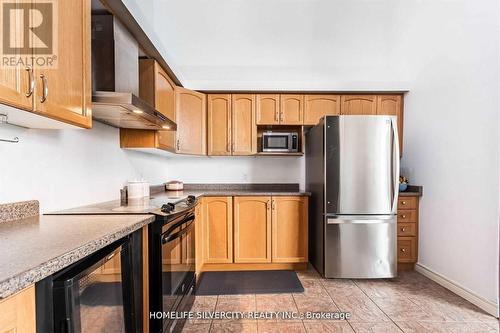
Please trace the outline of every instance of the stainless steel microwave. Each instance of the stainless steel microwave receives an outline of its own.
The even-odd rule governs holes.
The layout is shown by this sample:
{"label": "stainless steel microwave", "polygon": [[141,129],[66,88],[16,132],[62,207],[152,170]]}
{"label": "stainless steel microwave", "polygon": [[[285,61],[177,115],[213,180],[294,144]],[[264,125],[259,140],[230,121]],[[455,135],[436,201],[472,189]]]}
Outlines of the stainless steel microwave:
{"label": "stainless steel microwave", "polygon": [[298,152],[298,132],[274,132],[268,131],[262,133],[262,152]]}

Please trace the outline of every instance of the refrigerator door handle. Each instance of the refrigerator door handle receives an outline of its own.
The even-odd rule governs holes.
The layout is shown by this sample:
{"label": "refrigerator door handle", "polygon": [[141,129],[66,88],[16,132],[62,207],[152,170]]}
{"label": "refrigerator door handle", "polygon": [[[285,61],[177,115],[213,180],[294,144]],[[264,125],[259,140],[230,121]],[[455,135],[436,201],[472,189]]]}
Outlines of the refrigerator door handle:
{"label": "refrigerator door handle", "polygon": [[393,200],[391,212],[396,214],[397,208],[397,204],[399,188],[399,171],[400,167],[399,150],[400,149],[399,144],[398,132],[397,128],[396,119],[395,117],[391,119],[391,124],[393,135],[393,141],[392,160],[393,160],[391,164],[393,181]]}
{"label": "refrigerator door handle", "polygon": [[327,224],[369,224],[386,223],[390,223],[394,222],[394,215],[367,215],[363,216],[357,215],[343,215],[339,216],[331,216],[326,218]]}

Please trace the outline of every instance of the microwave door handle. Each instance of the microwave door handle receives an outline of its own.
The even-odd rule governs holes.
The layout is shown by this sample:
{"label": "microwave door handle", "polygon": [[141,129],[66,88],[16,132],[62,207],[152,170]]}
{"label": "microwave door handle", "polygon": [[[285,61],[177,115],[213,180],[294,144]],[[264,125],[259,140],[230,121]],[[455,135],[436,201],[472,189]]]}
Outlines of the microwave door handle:
{"label": "microwave door handle", "polygon": [[189,229],[194,222],[190,222],[187,226],[180,231],[172,234],[169,234],[166,232],[162,234],[161,243],[164,244],[165,244],[174,240],[180,237],[185,234],[189,231]]}

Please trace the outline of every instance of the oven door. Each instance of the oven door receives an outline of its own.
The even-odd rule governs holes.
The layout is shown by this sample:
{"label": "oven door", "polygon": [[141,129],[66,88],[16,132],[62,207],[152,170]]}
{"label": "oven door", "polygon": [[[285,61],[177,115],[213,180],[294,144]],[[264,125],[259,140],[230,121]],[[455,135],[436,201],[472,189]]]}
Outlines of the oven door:
{"label": "oven door", "polygon": [[[186,311],[185,306],[180,307],[183,302],[183,297],[189,293],[194,282],[195,272],[195,223],[194,214],[190,213],[176,223],[170,223],[162,227],[161,243],[162,289],[163,312],[175,312]],[[180,326],[173,320],[165,320],[163,327],[163,331],[168,331],[175,326]]]}
{"label": "oven door", "polygon": [[262,148],[263,152],[288,152],[292,150],[291,143],[291,135],[286,133],[264,133],[262,137],[263,142],[262,143]]}

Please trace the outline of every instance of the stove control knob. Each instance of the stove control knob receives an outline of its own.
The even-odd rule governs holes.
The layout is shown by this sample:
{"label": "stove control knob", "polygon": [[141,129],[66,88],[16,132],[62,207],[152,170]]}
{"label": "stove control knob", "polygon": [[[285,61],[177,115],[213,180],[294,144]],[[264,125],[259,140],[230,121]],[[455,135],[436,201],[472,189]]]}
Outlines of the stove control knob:
{"label": "stove control knob", "polygon": [[195,202],[196,198],[195,196],[191,195],[189,195],[186,200],[187,203],[189,204],[193,204]]}
{"label": "stove control knob", "polygon": [[165,213],[169,213],[175,209],[175,205],[172,203],[168,203],[163,205],[162,204],[161,211]]}

